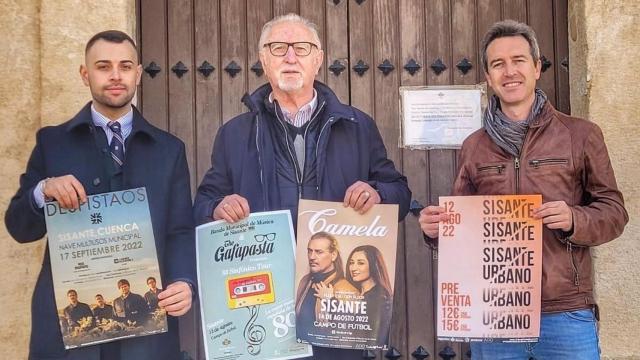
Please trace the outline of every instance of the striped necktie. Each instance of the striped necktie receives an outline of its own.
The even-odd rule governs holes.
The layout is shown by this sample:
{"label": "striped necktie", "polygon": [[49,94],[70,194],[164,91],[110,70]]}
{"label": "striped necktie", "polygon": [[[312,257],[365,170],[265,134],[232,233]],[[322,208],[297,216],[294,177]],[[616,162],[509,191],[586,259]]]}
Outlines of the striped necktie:
{"label": "striped necktie", "polygon": [[124,159],[124,150],[123,141],[120,122],[115,121],[110,121],[107,125],[111,130],[113,132],[113,136],[109,145],[112,158],[117,169],[119,169],[122,167]]}

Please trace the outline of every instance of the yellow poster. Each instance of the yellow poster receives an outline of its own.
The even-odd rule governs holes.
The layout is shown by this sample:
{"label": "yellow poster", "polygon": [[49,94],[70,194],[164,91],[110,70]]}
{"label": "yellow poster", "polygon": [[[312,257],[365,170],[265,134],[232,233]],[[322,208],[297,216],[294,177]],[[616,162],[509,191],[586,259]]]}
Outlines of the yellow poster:
{"label": "yellow poster", "polygon": [[440,340],[461,341],[490,341],[513,342],[535,341],[539,336],[541,293],[542,247],[542,222],[532,218],[533,210],[541,205],[542,199],[540,195],[507,195],[503,196],[464,196],[440,197],[440,206],[444,207],[448,219],[439,223],[438,263],[437,335]]}

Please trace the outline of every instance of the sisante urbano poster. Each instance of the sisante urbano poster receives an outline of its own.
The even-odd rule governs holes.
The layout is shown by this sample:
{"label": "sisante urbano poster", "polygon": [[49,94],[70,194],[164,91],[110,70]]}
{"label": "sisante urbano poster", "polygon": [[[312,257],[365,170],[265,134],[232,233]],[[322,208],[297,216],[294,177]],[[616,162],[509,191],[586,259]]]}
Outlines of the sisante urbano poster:
{"label": "sisante urbano poster", "polygon": [[294,239],[293,228],[289,211],[272,211],[252,214],[244,220],[231,224],[223,220],[207,223],[196,228],[197,265],[202,325],[207,360],[280,359],[291,359],[312,356],[311,346],[296,342],[295,324],[293,275],[294,269]]}
{"label": "sisante urbano poster", "polygon": [[351,208],[345,208],[342,203],[305,200],[300,200],[299,205],[296,257],[296,301],[297,335],[300,340],[318,346],[326,347],[360,349],[386,349],[388,342],[393,302],[398,224],[398,205],[376,205],[364,214],[360,214]]}
{"label": "sisante urbano poster", "polygon": [[466,196],[440,197],[439,203],[445,210],[447,221],[440,221],[438,251],[437,335],[439,340],[456,341],[488,341],[513,342],[536,341],[539,335],[541,296],[542,236],[542,220],[532,218],[532,211],[541,205],[541,195],[502,195],[498,196]]}
{"label": "sisante urbano poster", "polygon": [[47,202],[44,208],[48,235],[48,247],[53,277],[55,297],[64,344],[67,349],[137,336],[150,335],[167,331],[166,312],[158,307],[154,296],[162,286],[147,196],[145,187],[88,196],[86,203],[80,205],[79,209],[62,209],[57,202]]}

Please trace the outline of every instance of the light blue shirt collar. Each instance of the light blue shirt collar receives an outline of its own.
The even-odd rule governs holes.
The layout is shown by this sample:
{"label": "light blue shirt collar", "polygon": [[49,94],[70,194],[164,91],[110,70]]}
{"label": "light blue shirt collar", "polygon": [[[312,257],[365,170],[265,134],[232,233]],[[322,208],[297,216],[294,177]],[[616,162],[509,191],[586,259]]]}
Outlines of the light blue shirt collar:
{"label": "light blue shirt collar", "polygon": [[[110,143],[113,136],[113,132],[111,130],[108,126],[108,123],[112,121],[107,117],[100,113],[96,109],[92,103],[91,110],[92,118],[94,125],[102,128],[107,136],[108,143]],[[115,120],[120,123],[121,127],[122,136],[125,140],[132,131],[133,121],[133,109],[134,108],[130,107],[129,111],[121,117]]]}

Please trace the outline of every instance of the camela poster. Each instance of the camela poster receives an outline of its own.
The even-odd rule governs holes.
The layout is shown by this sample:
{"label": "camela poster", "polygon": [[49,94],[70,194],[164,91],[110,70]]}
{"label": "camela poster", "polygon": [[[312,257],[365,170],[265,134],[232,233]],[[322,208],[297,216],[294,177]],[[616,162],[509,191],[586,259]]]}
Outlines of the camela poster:
{"label": "camela poster", "polygon": [[460,341],[488,341],[515,342],[536,341],[539,336],[541,295],[542,237],[542,222],[532,218],[532,211],[541,205],[541,195],[503,195],[499,196],[472,196],[440,197],[439,203],[445,210],[449,220],[440,223],[438,251],[438,285],[437,334],[439,340]]}
{"label": "camela poster", "polygon": [[289,210],[272,212],[252,213],[247,219],[231,224],[221,220],[202,225],[196,228],[197,267],[204,340],[207,360],[282,359],[293,359],[312,355],[311,347],[296,341],[295,324],[293,275],[294,269],[294,234]]}
{"label": "camela poster", "polygon": [[363,349],[386,349],[388,342],[393,302],[398,224],[398,205],[376,205],[363,215],[350,208],[345,208],[342,203],[305,200],[300,200],[299,205],[296,257],[296,300],[297,334],[299,340],[318,346],[340,348]]}
{"label": "camela poster", "polygon": [[62,209],[57,202],[49,202],[44,205],[48,237],[48,246],[53,276],[55,297],[64,344],[67,349],[137,336],[167,332],[166,312],[157,306],[157,294],[162,288],[147,195],[145,187],[88,196],[87,201],[76,210]]}

